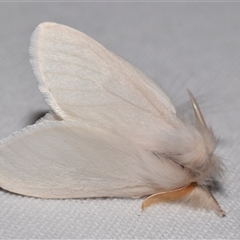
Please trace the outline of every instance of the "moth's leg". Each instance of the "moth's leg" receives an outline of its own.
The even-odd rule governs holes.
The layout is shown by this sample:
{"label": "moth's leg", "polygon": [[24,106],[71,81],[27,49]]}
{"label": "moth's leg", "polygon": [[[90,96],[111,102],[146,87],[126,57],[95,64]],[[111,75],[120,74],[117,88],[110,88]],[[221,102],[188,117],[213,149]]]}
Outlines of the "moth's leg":
{"label": "moth's leg", "polygon": [[215,211],[217,215],[221,217],[225,216],[225,212],[222,210],[220,206],[211,193],[207,190],[199,186],[198,187],[196,183],[191,183],[191,184],[185,187],[174,190],[173,191],[157,193],[152,195],[145,199],[145,200],[142,205],[142,209],[144,209],[149,206],[156,203],[163,202],[183,202],[187,204],[196,208],[203,208],[209,211],[211,210]]}
{"label": "moth's leg", "polygon": [[211,192],[204,188],[200,186],[196,186],[191,193],[184,198],[182,200],[191,206],[198,208],[202,208],[208,211],[213,211],[220,217],[224,217],[226,214],[221,208],[219,204],[211,193]]}
{"label": "moth's leg", "polygon": [[181,188],[170,191],[164,192],[160,192],[152,195],[145,199],[142,205],[142,209],[144,209],[149,206],[156,203],[163,202],[173,202],[181,200],[192,192],[197,185],[195,184],[197,183],[191,183],[191,184]]}

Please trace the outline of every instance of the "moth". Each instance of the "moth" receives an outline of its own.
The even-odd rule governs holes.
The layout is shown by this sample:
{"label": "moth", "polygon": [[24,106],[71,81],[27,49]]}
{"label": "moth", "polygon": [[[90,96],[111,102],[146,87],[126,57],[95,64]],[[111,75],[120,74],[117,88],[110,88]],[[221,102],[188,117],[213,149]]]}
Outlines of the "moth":
{"label": "moth", "polygon": [[85,34],[69,27],[55,23],[48,22],[38,25],[31,36],[30,51],[30,61],[41,92],[52,110],[33,125],[27,127],[0,142],[0,187],[9,191],[28,196],[43,198],[61,198],[129,197],[133,198],[147,196],[141,207],[145,208],[156,202],[182,202],[196,207],[214,211],[221,217],[226,215],[209,190],[214,178],[221,175],[223,171],[221,161],[214,153],[217,143],[212,131],[206,124],[196,100],[189,90],[189,94],[195,114],[195,120],[192,124],[185,122],[177,116],[175,108],[169,98],[158,85],[129,63],[111,52]]}

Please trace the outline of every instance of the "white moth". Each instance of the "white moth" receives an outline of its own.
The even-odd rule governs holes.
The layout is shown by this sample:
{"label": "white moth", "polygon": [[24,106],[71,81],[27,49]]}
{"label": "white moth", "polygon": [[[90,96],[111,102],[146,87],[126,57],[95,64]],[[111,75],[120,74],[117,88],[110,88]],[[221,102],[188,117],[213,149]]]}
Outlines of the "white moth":
{"label": "white moth", "polygon": [[208,189],[214,177],[221,175],[222,171],[221,162],[213,153],[216,146],[216,142],[213,133],[207,126],[195,99],[189,91],[196,118],[195,124],[184,123],[176,114],[174,106],[163,90],[141,72],[123,59],[117,56],[89,37],[82,33],[69,27],[54,23],[42,23],[34,31],[31,38],[30,51],[31,63],[39,85],[40,90],[53,111],[47,115],[35,124],[15,133],[0,142],[0,187],[9,191],[24,195],[43,198],[81,198],[104,197],[131,197],[150,196],[142,203],[144,208],[156,202],[164,202],[181,201],[193,206],[213,210],[220,216],[226,215]]}

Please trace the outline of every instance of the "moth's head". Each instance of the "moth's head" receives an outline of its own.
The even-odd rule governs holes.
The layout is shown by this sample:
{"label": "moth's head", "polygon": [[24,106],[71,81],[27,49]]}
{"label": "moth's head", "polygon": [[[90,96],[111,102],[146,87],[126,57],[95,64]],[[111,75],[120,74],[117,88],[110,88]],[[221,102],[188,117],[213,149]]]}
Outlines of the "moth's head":
{"label": "moth's head", "polygon": [[197,181],[200,185],[201,184],[205,185],[212,181],[214,177],[222,175],[222,164],[220,158],[216,156],[214,152],[217,146],[218,142],[214,135],[214,134],[211,128],[207,126],[197,102],[192,93],[188,90],[189,95],[194,111],[196,120],[195,123],[195,127],[199,135],[199,139],[195,143],[195,151],[196,159],[195,164],[195,168],[192,169],[192,173],[196,175]]}

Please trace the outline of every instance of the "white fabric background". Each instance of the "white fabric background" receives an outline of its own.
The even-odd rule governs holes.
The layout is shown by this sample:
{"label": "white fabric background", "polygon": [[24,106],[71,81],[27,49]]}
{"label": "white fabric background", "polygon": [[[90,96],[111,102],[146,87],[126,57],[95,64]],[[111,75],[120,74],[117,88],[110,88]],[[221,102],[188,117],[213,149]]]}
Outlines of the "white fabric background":
{"label": "white fabric background", "polygon": [[139,68],[162,86],[178,106],[188,100],[186,89],[188,87],[199,99],[207,122],[211,124],[215,132],[221,139],[217,152],[223,157],[227,170],[225,179],[220,182],[221,190],[213,193],[227,214],[222,220],[212,212],[196,211],[180,205],[164,204],[152,207],[143,212],[141,210],[142,199],[46,200],[25,197],[0,191],[0,239],[19,238],[29,239],[56,238],[92,238],[96,239],[109,238],[147,238],[151,239],[156,238],[227,239],[238,238],[240,234],[240,158],[240,47],[240,3],[124,3],[0,3],[0,135],[1,139],[33,122],[44,112],[49,110],[37,87],[29,61],[28,47],[31,33],[35,26],[41,22],[52,21],[68,25],[86,33],[112,51],[120,55]]}

